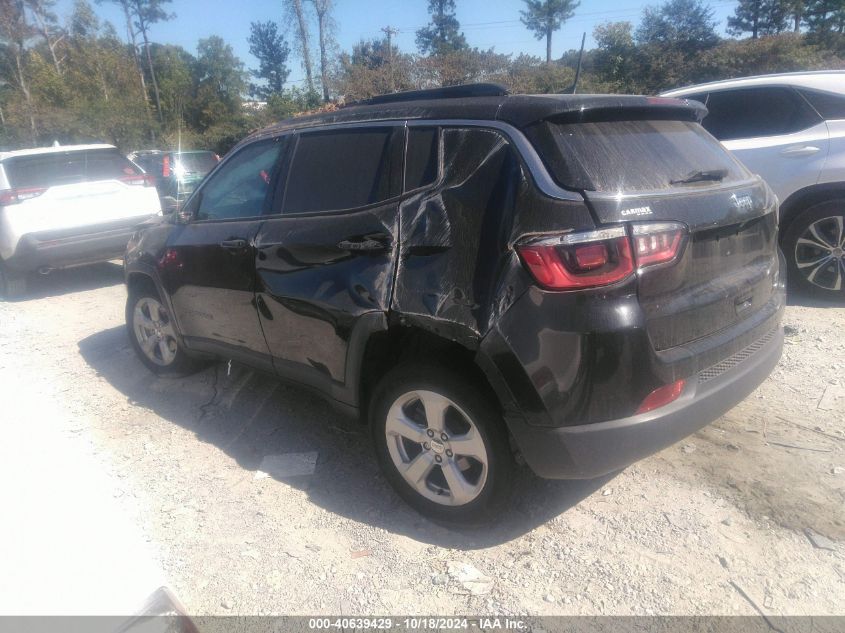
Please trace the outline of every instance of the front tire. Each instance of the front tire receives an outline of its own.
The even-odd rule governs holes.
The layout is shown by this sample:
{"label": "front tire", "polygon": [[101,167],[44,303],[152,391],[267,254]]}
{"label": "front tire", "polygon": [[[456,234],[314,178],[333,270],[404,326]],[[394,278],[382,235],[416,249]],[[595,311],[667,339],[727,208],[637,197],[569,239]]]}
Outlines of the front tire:
{"label": "front tire", "polygon": [[150,371],[161,376],[184,376],[194,373],[203,367],[202,363],[188,356],[179,343],[174,321],[155,290],[144,287],[130,290],[126,306],[126,324],[131,343],[137,355]]}
{"label": "front tire", "polygon": [[845,296],[845,199],[834,199],[815,204],[798,215],[789,225],[783,237],[783,249],[788,262],[788,279],[797,288],[820,297],[832,300],[842,300]]}
{"label": "front tire", "polygon": [[370,407],[370,426],[379,463],[388,480],[400,496],[420,513],[435,520],[451,524],[476,525],[490,522],[508,502],[513,464],[504,423],[498,411],[474,384],[457,372],[435,364],[422,363],[400,365],[386,374],[375,389]]}

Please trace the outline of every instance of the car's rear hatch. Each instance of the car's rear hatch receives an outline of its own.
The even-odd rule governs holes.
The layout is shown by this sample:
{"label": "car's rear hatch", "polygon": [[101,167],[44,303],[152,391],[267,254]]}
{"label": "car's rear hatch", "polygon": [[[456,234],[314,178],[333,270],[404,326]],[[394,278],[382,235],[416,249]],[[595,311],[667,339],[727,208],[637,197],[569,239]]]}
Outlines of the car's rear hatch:
{"label": "car's rear hatch", "polygon": [[7,207],[7,213],[13,214],[16,225],[22,232],[60,229],[81,228],[160,213],[160,205],[151,182],[137,166],[121,155],[116,148],[75,149],[10,157],[3,161],[3,168],[11,189],[1,193],[14,205]]}
{"label": "car's rear hatch", "polygon": [[554,178],[563,186],[583,193],[599,226],[624,224],[631,235],[636,225],[666,222],[682,223],[684,236],[676,259],[670,263],[639,268],[638,291],[650,338],[656,351],[681,345],[729,327],[750,316],[770,300],[777,271],[775,200],[762,180],[753,176],[695,122],[690,110],[679,108],[674,119],[670,108],[661,110],[658,118],[650,118],[647,107],[626,111],[622,108],[574,121],[572,115],[547,119],[525,130]]}

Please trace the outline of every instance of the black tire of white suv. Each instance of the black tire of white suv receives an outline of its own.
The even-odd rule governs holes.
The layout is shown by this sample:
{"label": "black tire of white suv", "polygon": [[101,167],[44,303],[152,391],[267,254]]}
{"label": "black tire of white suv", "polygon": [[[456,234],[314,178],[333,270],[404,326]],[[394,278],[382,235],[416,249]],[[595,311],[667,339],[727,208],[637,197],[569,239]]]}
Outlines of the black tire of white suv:
{"label": "black tire of white suv", "polygon": [[19,298],[26,293],[27,283],[27,276],[23,273],[11,270],[0,260],[0,299],[6,300]]}
{"label": "black tire of white suv", "polygon": [[512,477],[513,459],[504,422],[498,411],[464,375],[441,365],[429,362],[398,365],[384,376],[374,391],[370,406],[370,426],[378,461],[389,482],[403,499],[423,515],[445,524],[469,526],[486,524],[494,520],[509,501]]}
{"label": "black tire of white suv", "polygon": [[151,372],[157,375],[173,377],[186,376],[198,371],[208,364],[188,356],[182,348],[176,335],[175,324],[157,292],[150,287],[143,286],[130,289],[125,312],[127,328],[130,341],[139,358]]}
{"label": "black tire of white suv", "polygon": [[810,206],[791,221],[783,237],[782,245],[788,264],[788,281],[796,288],[818,297],[833,300],[845,299],[845,198],[824,201]]}

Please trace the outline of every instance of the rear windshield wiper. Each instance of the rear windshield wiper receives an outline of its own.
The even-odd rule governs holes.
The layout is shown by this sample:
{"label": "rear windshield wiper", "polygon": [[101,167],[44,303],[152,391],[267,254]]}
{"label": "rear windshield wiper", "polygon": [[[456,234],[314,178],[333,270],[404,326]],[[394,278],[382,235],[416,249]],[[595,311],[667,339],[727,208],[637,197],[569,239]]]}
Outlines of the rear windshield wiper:
{"label": "rear windshield wiper", "polygon": [[687,184],[710,181],[718,182],[724,179],[727,174],[727,169],[713,169],[711,170],[700,170],[692,172],[683,178],[679,179],[671,180],[670,184],[674,185],[679,184]]}

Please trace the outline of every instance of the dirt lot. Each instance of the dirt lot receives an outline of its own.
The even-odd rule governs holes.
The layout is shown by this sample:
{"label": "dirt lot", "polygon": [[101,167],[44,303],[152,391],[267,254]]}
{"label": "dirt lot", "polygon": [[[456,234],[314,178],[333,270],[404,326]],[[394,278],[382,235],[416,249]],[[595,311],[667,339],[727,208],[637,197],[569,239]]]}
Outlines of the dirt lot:
{"label": "dirt lot", "polygon": [[[845,308],[804,300],[788,307],[785,356],[771,378],[738,407],[695,436],[612,477],[586,482],[544,482],[522,473],[512,513],[494,528],[458,533],[433,525],[406,508],[379,475],[365,433],[317,399],[243,367],[220,364],[186,380],[155,379],[133,355],[123,325],[124,290],[118,265],[107,265],[59,272],[37,281],[28,299],[0,305],[0,376],[15,376],[28,393],[4,395],[19,398],[12,416],[26,416],[26,398],[51,399],[71,420],[55,430],[91,441],[119,499],[157,550],[170,585],[192,614],[410,614],[756,614],[752,601],[766,614],[845,614]],[[315,474],[281,480],[256,473],[264,455],[318,451]],[[469,563],[493,582],[475,584],[476,596],[459,580],[459,563]]]}

